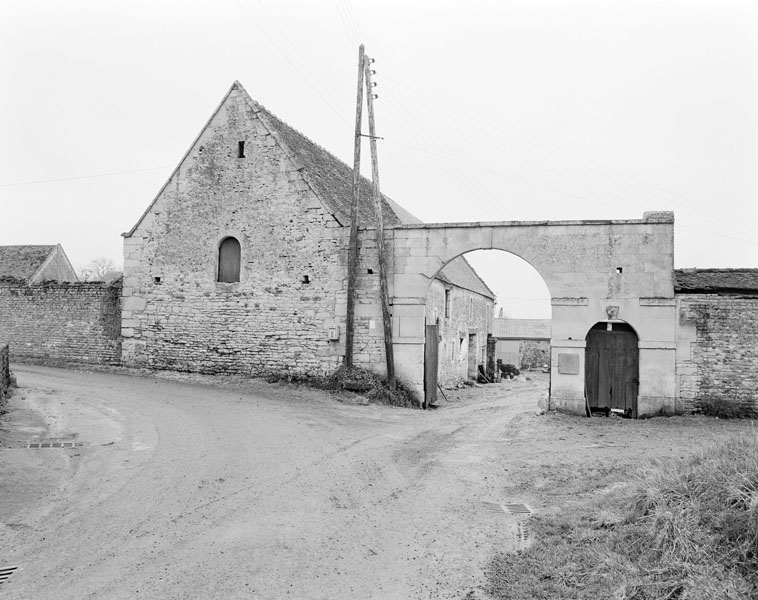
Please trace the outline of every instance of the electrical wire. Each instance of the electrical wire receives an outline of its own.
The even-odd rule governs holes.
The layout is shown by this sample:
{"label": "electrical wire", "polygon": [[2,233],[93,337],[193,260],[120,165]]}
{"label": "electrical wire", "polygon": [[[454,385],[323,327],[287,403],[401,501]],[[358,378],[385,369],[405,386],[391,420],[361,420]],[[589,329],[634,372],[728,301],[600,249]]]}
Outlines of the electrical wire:
{"label": "electrical wire", "polygon": [[167,166],[162,166],[127,170],[77,176],[61,178],[33,180],[5,183],[0,183],[0,187],[9,187],[61,182],[99,178],[127,174],[152,171],[173,168],[169,165]]}
{"label": "electrical wire", "polygon": [[269,42],[282,56],[287,62],[303,80],[318,96],[345,124],[350,124],[345,117],[321,92],[305,75],[283,50],[279,46],[266,31],[244,7],[239,0],[234,1],[240,9],[266,38]]}
{"label": "electrical wire", "polygon": [[[752,234],[752,228],[742,223],[733,220],[720,213],[716,207],[708,206],[694,200],[687,199],[680,195],[656,188],[646,182],[564,148],[555,143],[540,137],[510,123],[500,117],[498,121],[518,132],[522,137],[533,138],[522,141],[543,154],[551,155],[554,162],[556,159],[577,165],[591,172],[582,174],[584,178],[590,179],[604,186],[611,187],[611,193],[619,198],[619,190],[614,186],[621,186],[653,198],[658,202],[662,200],[681,208],[686,212],[694,212],[700,214],[708,214],[709,218],[718,220],[736,229],[747,228],[746,234]],[[461,106],[465,108],[466,126],[471,127],[472,123],[480,123],[490,136],[494,129],[509,135],[508,141],[513,141],[513,137],[495,123],[483,120],[477,113],[475,108],[442,92],[426,87],[422,90],[408,82],[401,81],[390,76],[384,76],[388,81],[395,82],[403,90],[418,90],[419,94],[423,94],[423,107],[444,113],[446,119],[461,122]],[[622,197],[625,202],[642,206],[637,198]],[[440,101],[436,103],[430,100],[430,91],[435,93]],[[559,169],[570,169],[564,164],[560,164],[552,171],[560,173]],[[521,160],[527,160],[512,151],[510,154]],[[590,162],[594,166],[588,166],[576,157],[583,158],[585,162]],[[458,107],[451,106],[448,100],[454,102]],[[559,150],[545,148],[546,144]],[[411,103],[416,104],[417,99]],[[606,182],[603,178],[611,180]]]}

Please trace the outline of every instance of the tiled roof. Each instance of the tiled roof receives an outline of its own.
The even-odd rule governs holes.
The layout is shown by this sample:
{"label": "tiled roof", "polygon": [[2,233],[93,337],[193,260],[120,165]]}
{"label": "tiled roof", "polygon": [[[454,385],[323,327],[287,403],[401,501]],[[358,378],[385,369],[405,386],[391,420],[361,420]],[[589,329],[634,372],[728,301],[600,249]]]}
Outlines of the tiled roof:
{"label": "tiled roof", "polygon": [[52,253],[56,246],[52,245],[15,245],[11,246],[0,246],[0,277],[10,277],[29,281],[39,269],[48,257]]}
{"label": "tiled roof", "polygon": [[675,274],[675,293],[715,293],[720,292],[745,293],[758,294],[758,269],[676,269]]}
{"label": "tiled roof", "polygon": [[522,319],[494,318],[494,337],[504,339],[551,339],[551,319]]}
{"label": "tiled roof", "polygon": [[[353,169],[339,159],[295,129],[288,125],[250,97],[239,82],[235,84],[251,106],[279,139],[283,146],[293,154],[293,158],[302,166],[304,175],[318,196],[339,222],[345,226],[349,224],[353,191]],[[495,295],[480,278],[463,256],[448,264],[437,276],[441,280],[494,299]],[[373,227],[376,223],[373,199],[373,184],[361,175],[358,211],[358,219],[360,227]],[[382,194],[383,205],[382,216],[385,226],[390,226],[422,222],[391,199]]]}
{"label": "tiled roof", "polygon": [[[280,143],[293,154],[293,158],[303,167],[304,175],[326,207],[342,225],[349,225],[353,192],[353,169],[336,157],[301,133],[284,122],[250,97],[239,82],[234,83],[257,114],[279,139]],[[358,221],[360,227],[373,227],[376,223],[373,199],[373,184],[361,175],[359,186]],[[383,206],[382,215],[385,226],[399,225],[401,222],[386,197],[382,194]]]}

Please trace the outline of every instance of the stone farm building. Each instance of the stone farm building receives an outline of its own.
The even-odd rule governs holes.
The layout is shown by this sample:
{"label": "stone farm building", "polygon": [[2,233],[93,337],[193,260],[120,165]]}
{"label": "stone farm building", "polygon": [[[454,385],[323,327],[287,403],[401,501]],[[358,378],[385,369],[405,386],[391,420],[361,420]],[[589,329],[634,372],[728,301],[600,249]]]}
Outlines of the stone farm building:
{"label": "stone farm building", "polygon": [[[154,368],[218,373],[315,375],[335,370],[344,355],[346,236],[349,227],[353,182],[353,170],[250,98],[239,82],[234,84],[139,222],[124,237],[123,324],[123,363]],[[487,334],[491,332],[494,296],[462,256],[445,267],[435,278],[428,295],[429,313],[441,327],[440,375],[444,382],[466,378],[472,362],[483,365]],[[381,371],[384,363],[382,320],[372,300],[378,286],[378,268],[375,255],[367,255],[365,247],[374,243],[364,238],[355,315],[355,362]],[[362,178],[358,211],[360,228],[371,227],[375,222],[371,184]],[[382,210],[386,227],[420,222],[385,196]]]}
{"label": "stone farm building", "polygon": [[0,246],[0,277],[14,279],[32,284],[47,281],[74,282],[79,280],[77,275],[60,244],[53,245],[22,245]]}
{"label": "stone farm building", "polygon": [[[344,355],[348,232],[353,170],[251,99],[239,83],[235,83],[139,221],[124,236],[124,277],[112,283],[80,283],[62,271],[45,275],[42,263],[59,268],[63,251],[53,246],[34,264],[31,247],[0,259],[0,344],[8,341],[12,359],[129,365],[160,369],[254,375],[320,375],[336,368]],[[394,356],[397,377],[420,397],[437,386],[473,376],[478,366],[495,358],[493,294],[462,257],[470,250],[500,249],[522,257],[541,275],[550,293],[552,306],[548,347],[550,408],[584,414],[586,405],[620,409],[636,417],[697,411],[713,400],[733,403],[747,416],[758,417],[758,269],[674,269],[674,214],[669,212],[646,212],[641,219],[423,224],[387,197],[382,198]],[[355,363],[381,373],[385,370],[375,225],[370,183],[361,178],[358,213],[360,258],[355,300]]]}

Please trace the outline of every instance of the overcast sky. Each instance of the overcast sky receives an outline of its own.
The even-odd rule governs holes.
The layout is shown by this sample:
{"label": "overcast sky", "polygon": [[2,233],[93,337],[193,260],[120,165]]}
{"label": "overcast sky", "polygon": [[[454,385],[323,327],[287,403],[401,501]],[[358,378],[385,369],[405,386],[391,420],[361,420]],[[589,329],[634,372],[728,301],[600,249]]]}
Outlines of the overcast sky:
{"label": "overcast sky", "polygon": [[[758,3],[751,0],[423,1],[358,0],[70,1],[3,0],[0,4],[0,120],[0,244],[62,244],[75,267],[103,255],[121,264],[122,232],[129,230],[152,200],[234,80],[240,80],[253,99],[351,165],[358,43],[375,59],[380,172],[383,191],[425,222],[640,218],[647,209],[675,211],[676,267],[758,267]],[[546,287],[529,266],[522,272],[503,260],[510,255],[497,252],[498,262],[473,262],[513,316],[549,317]]]}

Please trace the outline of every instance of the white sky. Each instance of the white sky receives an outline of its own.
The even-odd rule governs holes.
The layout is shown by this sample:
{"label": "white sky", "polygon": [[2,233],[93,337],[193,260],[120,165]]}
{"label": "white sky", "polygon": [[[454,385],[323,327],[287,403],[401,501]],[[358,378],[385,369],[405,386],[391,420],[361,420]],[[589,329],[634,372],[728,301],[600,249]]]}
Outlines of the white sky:
{"label": "white sky", "polygon": [[[380,170],[383,191],[425,222],[449,221],[640,218],[645,210],[675,210],[676,267],[758,267],[758,202],[758,3],[751,0],[676,1],[464,0],[449,1],[329,0],[104,1],[3,0],[0,4],[0,244],[62,244],[75,267],[103,255],[121,264],[121,238],[146,208],[234,80],[238,78],[255,100],[351,165],[358,43],[375,59]],[[513,317],[548,317],[547,291],[539,276],[503,263],[504,252],[496,263],[472,261]]]}

